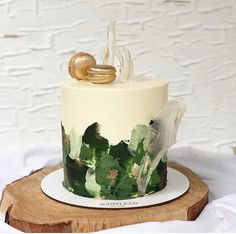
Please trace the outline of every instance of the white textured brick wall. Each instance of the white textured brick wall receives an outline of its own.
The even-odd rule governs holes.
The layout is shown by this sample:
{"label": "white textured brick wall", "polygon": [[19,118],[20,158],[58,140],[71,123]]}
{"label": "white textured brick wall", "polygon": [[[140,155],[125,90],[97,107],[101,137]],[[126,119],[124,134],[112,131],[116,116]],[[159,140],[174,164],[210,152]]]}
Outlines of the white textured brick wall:
{"label": "white textured brick wall", "polygon": [[178,136],[179,144],[186,144],[210,150],[231,151],[231,147],[236,145],[236,0],[230,0],[126,0],[122,1],[118,0],[103,1],[95,0],[0,0],[0,147],[4,148],[18,145],[45,142],[60,143],[59,91],[58,86],[59,81],[67,76],[67,61],[77,51],[87,51],[98,57],[101,53],[105,38],[106,26],[112,18],[117,20],[118,41],[129,48],[135,61],[135,68],[137,73],[148,74],[155,74],[159,77],[170,81],[170,95],[184,95],[188,108]]}

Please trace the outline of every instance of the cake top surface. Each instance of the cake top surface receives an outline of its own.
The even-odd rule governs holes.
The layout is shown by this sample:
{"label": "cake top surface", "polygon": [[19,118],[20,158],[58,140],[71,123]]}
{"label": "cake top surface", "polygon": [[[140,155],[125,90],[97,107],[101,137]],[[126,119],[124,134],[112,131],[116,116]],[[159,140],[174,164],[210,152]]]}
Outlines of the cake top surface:
{"label": "cake top surface", "polygon": [[162,87],[168,85],[168,81],[161,79],[156,79],[149,77],[137,76],[133,79],[128,81],[125,81],[117,79],[113,82],[109,84],[94,84],[90,82],[82,80],[80,81],[73,79],[66,79],[61,81],[61,85],[66,86],[69,88],[80,89],[86,89],[93,90],[91,89],[98,90],[131,90],[144,89],[158,87]]}

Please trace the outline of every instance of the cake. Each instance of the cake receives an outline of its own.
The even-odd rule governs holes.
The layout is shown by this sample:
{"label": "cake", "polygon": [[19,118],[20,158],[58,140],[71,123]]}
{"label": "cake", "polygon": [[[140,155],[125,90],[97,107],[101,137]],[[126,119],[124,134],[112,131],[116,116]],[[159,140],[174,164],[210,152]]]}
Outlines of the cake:
{"label": "cake", "polygon": [[[82,76],[75,79],[63,80],[60,85],[61,91],[61,121],[63,152],[64,174],[63,186],[69,191],[80,196],[101,199],[109,199],[114,200],[135,198],[156,192],[164,188],[167,183],[167,161],[166,154],[169,147],[174,143],[176,134],[183,111],[177,100],[168,101],[168,81],[140,76],[135,76],[130,72],[126,72],[127,78],[118,77],[114,80],[113,68],[107,73],[108,67],[101,66],[102,71],[97,76],[100,80],[96,82],[90,82],[92,77],[96,81],[96,72],[98,68],[92,59],[92,65],[86,67],[88,77]],[[78,56],[80,65],[83,60],[80,53],[70,61],[74,63],[69,65],[70,74],[74,77],[73,66]],[[100,82],[104,78],[111,77],[112,73],[112,79],[108,82]],[[121,59],[126,62],[125,67],[130,60]],[[122,70],[119,75],[122,76]],[[129,67],[129,71],[133,68]]]}

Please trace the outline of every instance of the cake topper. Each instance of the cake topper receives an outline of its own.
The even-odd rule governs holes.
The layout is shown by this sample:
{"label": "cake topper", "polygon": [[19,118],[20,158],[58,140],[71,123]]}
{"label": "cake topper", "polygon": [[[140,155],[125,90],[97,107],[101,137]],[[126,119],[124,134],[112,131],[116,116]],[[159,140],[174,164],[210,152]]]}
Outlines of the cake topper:
{"label": "cake topper", "polygon": [[72,57],[69,62],[68,67],[69,72],[72,78],[74,78],[78,80],[87,80],[92,83],[99,84],[103,84],[112,82],[115,79],[116,75],[116,70],[114,66],[108,65],[97,65],[96,62],[95,58],[91,55],[87,53],[83,52],[79,52]]}
{"label": "cake topper", "polygon": [[115,55],[118,59],[120,64],[120,68],[119,71],[120,72],[119,76],[121,80],[127,81],[131,80],[134,76],[133,61],[131,57],[130,53],[128,49],[122,46],[117,46],[116,43],[116,39],[115,26],[116,22],[112,20],[108,26],[107,35],[107,44],[105,49],[104,60],[104,64],[107,64],[114,65],[114,61]]}
{"label": "cake topper", "polygon": [[114,66],[108,65],[97,65],[90,67],[88,71],[88,75],[87,77],[88,81],[92,82],[93,83],[100,84],[109,83],[113,81],[115,79],[116,75],[116,70]]}
{"label": "cake topper", "polygon": [[131,80],[134,76],[133,67],[133,62],[128,49],[122,46],[117,46],[116,44],[115,25],[116,21],[111,21],[108,26],[107,33],[107,41],[104,55],[103,64],[96,64],[96,60],[93,56],[89,54],[84,52],[80,52],[76,54],[70,59],[68,67],[69,72],[72,77],[78,80],[86,80],[92,83],[99,84],[103,84],[112,82],[116,77],[116,69],[114,65],[114,61],[115,55],[118,59],[120,64],[119,74],[119,78],[122,80],[127,81]]}
{"label": "cake topper", "polygon": [[80,80],[86,80],[87,78],[88,72],[87,72],[89,68],[95,65],[96,65],[96,61],[94,57],[91,55],[87,53],[83,52],[78,52],[80,53],[76,53],[70,60],[68,66],[68,70],[72,78],[74,78]]}

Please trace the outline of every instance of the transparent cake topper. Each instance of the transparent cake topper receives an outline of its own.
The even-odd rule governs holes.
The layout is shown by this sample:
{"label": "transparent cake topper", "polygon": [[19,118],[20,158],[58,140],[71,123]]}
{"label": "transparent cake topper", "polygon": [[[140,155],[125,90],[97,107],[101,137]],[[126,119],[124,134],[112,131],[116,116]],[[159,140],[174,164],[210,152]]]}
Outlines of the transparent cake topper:
{"label": "transparent cake topper", "polygon": [[128,49],[122,46],[117,46],[116,43],[116,33],[115,26],[116,22],[112,20],[108,26],[107,33],[107,44],[105,50],[105,52],[103,62],[105,64],[114,65],[115,55],[118,59],[120,64],[119,77],[119,79],[126,81],[130,80],[134,78],[134,74],[133,61],[131,57],[130,53]]}
{"label": "transparent cake topper", "polygon": [[146,152],[138,175],[137,182],[138,190],[140,195],[142,196],[145,194],[147,186],[150,180],[152,174],[155,169],[161,160],[166,160],[166,155],[167,151],[176,141],[176,137],[177,133],[181,120],[186,108],[182,99],[178,98],[171,100],[169,100],[165,106],[157,116],[152,121],[148,128],[146,139]]}

